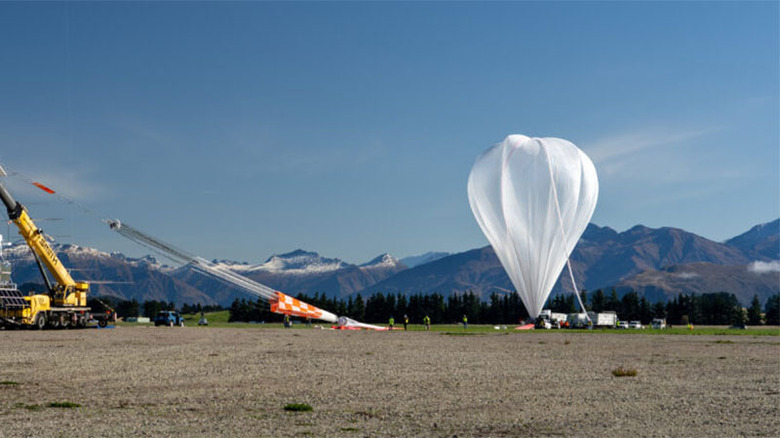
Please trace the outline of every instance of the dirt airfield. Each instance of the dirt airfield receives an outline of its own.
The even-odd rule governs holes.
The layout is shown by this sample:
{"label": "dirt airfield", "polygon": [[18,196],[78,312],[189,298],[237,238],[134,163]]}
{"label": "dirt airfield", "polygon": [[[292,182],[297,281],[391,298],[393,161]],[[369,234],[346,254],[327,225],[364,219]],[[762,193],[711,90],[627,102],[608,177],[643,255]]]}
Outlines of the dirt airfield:
{"label": "dirt airfield", "polygon": [[[275,329],[121,327],[103,330],[35,331],[0,331],[0,394],[1,436],[265,436],[374,437],[378,436],[463,437],[561,436],[566,437],[723,437],[780,435],[780,339],[775,336],[703,336],[546,332],[498,332],[461,336],[439,332],[350,332],[310,329]],[[288,412],[283,409],[289,403],[307,403],[314,409],[309,412]],[[611,371],[619,367],[638,370],[635,377],[614,377]]]}

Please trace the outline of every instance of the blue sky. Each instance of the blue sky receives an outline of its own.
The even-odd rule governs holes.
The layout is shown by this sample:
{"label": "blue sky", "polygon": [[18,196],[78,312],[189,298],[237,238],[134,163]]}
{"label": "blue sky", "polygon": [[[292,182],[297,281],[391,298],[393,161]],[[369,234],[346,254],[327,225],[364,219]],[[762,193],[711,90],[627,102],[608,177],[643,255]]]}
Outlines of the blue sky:
{"label": "blue sky", "polygon": [[574,142],[592,158],[599,174],[601,193],[592,222],[622,231],[637,224],[679,227],[720,242],[780,216],[779,10],[777,2],[322,3],[197,2],[87,3],[0,3],[0,162],[77,202],[71,205],[35,189],[21,178],[6,179],[9,187],[37,218],[63,218],[38,224],[58,240],[137,256],[146,252],[102,225],[102,217],[117,217],[142,230],[204,257],[259,262],[273,254],[303,248],[358,264],[386,251],[400,258],[432,250],[458,252],[488,244],[469,210],[465,181],[476,156],[511,133],[564,138]]}

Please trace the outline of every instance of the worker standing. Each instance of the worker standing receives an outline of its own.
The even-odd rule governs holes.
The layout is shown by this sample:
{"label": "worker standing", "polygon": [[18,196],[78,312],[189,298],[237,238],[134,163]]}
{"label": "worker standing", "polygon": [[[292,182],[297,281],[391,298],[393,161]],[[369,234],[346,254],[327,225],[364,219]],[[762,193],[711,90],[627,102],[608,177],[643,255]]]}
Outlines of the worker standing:
{"label": "worker standing", "polygon": [[404,324],[404,328],[405,332],[407,330],[407,326],[409,322],[409,319],[407,315],[404,315],[403,326]]}
{"label": "worker standing", "polygon": [[463,318],[463,323],[464,329],[467,329],[468,327],[468,319],[466,315],[464,313]]}
{"label": "worker standing", "polygon": [[425,326],[425,330],[428,331],[430,330],[430,317],[426,314],[423,320]]}
{"label": "worker standing", "polygon": [[393,317],[392,315],[389,319],[389,329],[392,330],[393,330],[394,326],[394,322],[395,322]]}
{"label": "worker standing", "polygon": [[284,327],[286,328],[290,328],[291,326],[290,320],[290,316],[286,314],[285,313],[284,320]]}

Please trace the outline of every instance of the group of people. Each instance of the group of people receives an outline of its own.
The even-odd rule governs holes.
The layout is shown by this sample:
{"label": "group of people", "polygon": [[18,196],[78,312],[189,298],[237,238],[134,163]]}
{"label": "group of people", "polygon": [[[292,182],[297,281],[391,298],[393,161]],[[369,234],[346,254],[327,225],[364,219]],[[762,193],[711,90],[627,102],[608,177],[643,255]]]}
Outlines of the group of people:
{"label": "group of people", "polygon": [[[423,325],[425,326],[425,330],[428,331],[430,330],[431,321],[430,317],[426,314],[423,319]],[[404,315],[403,320],[403,324],[404,330],[408,330],[409,319],[408,315]],[[395,325],[395,320],[393,316],[390,316],[388,323],[390,330],[393,330]],[[464,313],[462,321],[464,329],[468,329],[468,318]]]}
{"label": "group of people", "polygon": [[[409,319],[408,315],[404,315],[403,320],[403,324],[404,330],[408,330]],[[392,315],[389,319],[389,326],[390,330],[394,329],[395,321],[393,316]],[[426,315],[424,319],[424,323],[426,324],[426,330],[429,330],[430,326],[430,318]]]}

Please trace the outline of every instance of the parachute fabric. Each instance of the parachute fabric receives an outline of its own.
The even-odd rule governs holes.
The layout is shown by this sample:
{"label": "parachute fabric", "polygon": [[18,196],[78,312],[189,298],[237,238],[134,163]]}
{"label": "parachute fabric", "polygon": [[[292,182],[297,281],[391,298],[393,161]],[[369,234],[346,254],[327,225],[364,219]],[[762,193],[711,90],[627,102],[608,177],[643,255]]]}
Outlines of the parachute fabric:
{"label": "parachute fabric", "polygon": [[[585,230],[595,209],[598,196],[598,179],[594,165],[582,151],[569,141],[557,138],[532,138],[522,135],[510,135],[502,142],[487,150],[477,158],[469,175],[468,188],[469,203],[477,221],[494,250],[531,317],[538,316],[579,238]],[[580,300],[573,275],[569,269],[573,289]]]}

